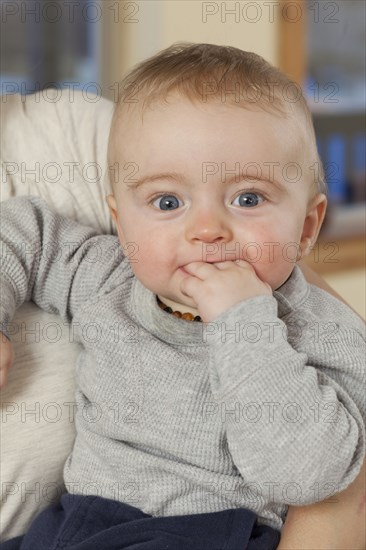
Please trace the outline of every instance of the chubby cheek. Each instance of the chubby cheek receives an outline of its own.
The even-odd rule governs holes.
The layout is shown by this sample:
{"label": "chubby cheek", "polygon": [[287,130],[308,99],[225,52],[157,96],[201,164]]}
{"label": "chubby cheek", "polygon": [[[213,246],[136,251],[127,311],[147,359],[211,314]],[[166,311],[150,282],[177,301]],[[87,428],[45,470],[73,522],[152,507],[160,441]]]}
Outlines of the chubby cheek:
{"label": "chubby cheek", "polygon": [[270,285],[274,289],[278,288],[290,275],[297,260],[301,231],[297,223],[293,223],[280,220],[277,225],[274,224],[269,228],[257,233],[256,238],[251,241],[252,244],[247,246],[242,252],[246,261],[250,262],[259,278]]}
{"label": "chubby cheek", "polygon": [[290,275],[296,262],[285,260],[282,257],[277,260],[269,264],[252,264],[255,270],[258,277],[263,281],[267,283],[271,286],[272,290],[275,290],[285,282]]}
{"label": "chubby cheek", "polygon": [[153,284],[164,279],[165,276],[171,277],[171,272],[170,267],[174,262],[174,251],[171,244],[166,239],[161,231],[157,233],[147,229],[144,232],[142,226],[140,230],[131,235],[131,239],[133,239],[136,252],[134,256],[135,261],[131,263],[131,267],[138,279],[149,288]]}

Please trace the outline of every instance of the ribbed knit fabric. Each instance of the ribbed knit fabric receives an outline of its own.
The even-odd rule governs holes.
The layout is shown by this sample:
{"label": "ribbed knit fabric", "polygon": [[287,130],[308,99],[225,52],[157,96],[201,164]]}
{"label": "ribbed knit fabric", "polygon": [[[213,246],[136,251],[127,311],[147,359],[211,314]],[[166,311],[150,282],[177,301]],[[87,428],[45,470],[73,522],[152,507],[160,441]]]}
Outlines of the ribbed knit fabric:
{"label": "ribbed knit fabric", "polygon": [[348,307],[317,287],[307,284],[299,267],[295,266],[290,278],[270,296],[261,296],[242,301],[228,309],[212,323],[187,322],[166,313],[158,306],[155,295],[136,278],[115,236],[104,235],[53,212],[44,200],[37,197],[17,197],[1,203],[1,329],[8,337],[7,324],[23,301],[32,300],[46,311],[59,313],[64,323],[70,323],[70,338],[83,344],[84,348],[77,361],[76,422],[77,434],[73,451],[66,461],[64,475],[66,487],[70,493],[97,495],[124,502],[154,516],[164,516],[211,512],[240,507],[252,509],[260,521],[280,530],[289,505],[302,505],[321,500],[344,489],[355,479],[362,465],[365,451],[365,351],[364,324]]}

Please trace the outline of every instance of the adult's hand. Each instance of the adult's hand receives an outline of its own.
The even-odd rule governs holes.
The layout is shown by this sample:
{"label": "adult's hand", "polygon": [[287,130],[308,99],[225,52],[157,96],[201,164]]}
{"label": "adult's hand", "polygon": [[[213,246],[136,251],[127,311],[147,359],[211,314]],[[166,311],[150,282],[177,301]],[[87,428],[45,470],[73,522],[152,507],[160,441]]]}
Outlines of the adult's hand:
{"label": "adult's hand", "polygon": [[365,477],[366,463],[364,463],[359,474],[352,484],[345,490],[333,496],[329,499],[315,504],[299,507],[289,507],[287,517],[281,533],[281,539],[277,550],[365,550],[366,546],[365,508],[366,496]]}
{"label": "adult's hand", "polygon": [[0,330],[0,388],[3,388],[6,382],[9,369],[10,369],[14,361],[14,356],[13,345],[4,334]]}

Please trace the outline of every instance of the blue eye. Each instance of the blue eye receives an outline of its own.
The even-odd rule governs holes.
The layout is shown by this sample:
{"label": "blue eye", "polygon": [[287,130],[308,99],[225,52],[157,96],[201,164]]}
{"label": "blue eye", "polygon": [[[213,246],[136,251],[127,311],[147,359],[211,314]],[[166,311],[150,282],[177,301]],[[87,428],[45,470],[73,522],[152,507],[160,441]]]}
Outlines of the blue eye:
{"label": "blue eye", "polygon": [[173,195],[165,194],[167,195],[160,195],[160,196],[153,199],[152,204],[154,204],[154,202],[158,201],[158,208],[162,208],[160,209],[164,211],[168,211],[175,210],[178,206],[179,208],[179,202],[177,198]]}
{"label": "blue eye", "polygon": [[246,193],[241,193],[235,200],[239,197],[239,205],[242,206],[254,207],[257,206],[260,202],[261,198],[263,202],[263,198],[262,195],[256,193],[250,192],[244,192]]}

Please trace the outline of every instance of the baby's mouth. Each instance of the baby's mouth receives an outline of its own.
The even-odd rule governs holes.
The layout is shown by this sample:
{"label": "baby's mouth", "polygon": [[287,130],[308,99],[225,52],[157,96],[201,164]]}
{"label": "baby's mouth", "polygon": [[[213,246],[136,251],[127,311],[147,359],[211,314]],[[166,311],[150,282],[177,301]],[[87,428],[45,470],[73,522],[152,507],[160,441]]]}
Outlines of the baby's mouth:
{"label": "baby's mouth", "polygon": [[[179,269],[185,273],[189,275],[191,274],[186,270],[184,266],[180,266]],[[215,264],[221,261],[222,260],[217,260],[215,261],[208,261],[205,263],[211,264]]]}

